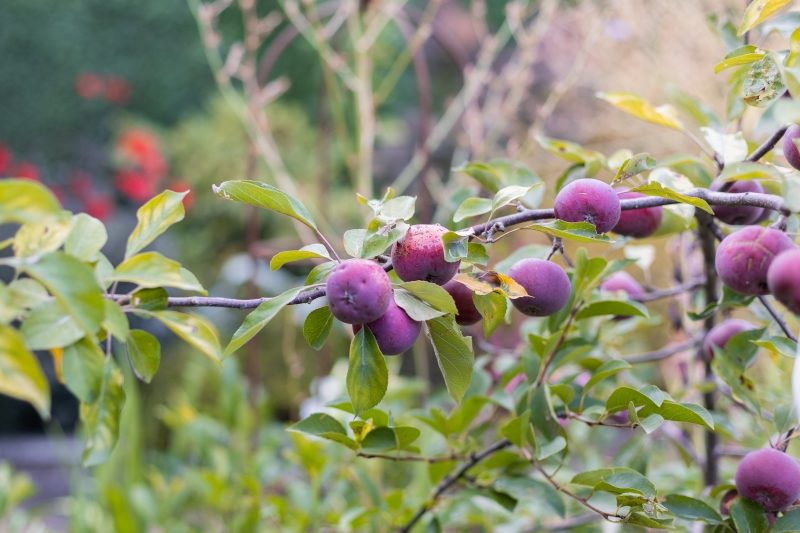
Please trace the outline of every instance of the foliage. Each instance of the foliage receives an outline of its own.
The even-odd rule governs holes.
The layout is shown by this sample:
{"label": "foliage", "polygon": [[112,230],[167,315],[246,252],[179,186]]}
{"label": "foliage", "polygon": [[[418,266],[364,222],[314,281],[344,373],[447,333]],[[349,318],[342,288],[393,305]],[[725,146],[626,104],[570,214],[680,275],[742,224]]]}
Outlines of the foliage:
{"label": "foliage", "polygon": [[[796,231],[800,222],[791,209],[798,171],[762,162],[783,132],[753,151],[743,132],[727,133],[705,105],[682,93],[674,100],[705,132],[701,141],[671,105],[656,106],[632,92],[602,92],[597,96],[634,117],[690,136],[704,154],[679,154],[665,161],[627,151],[609,156],[565,140],[537,137],[535,141],[583,174],[564,173],[552,186],[520,162],[503,159],[468,162],[454,169],[480,183],[481,192],[458,191],[451,230],[442,234],[437,262],[461,271],[454,279],[474,292],[473,303],[486,323],[481,330],[462,330],[457,321],[459,305],[445,288],[423,279],[391,279],[396,302],[412,319],[424,322],[425,338],[414,347],[416,367],[429,352],[439,368],[441,388],[403,374],[401,359],[386,358],[368,324],[350,337],[350,348],[303,406],[301,418],[287,428],[274,421],[267,394],[245,381],[232,354],[251,343],[281,312],[324,296],[325,279],[342,251],[392,272],[392,258],[385,257],[417,218],[417,197],[390,188],[373,199],[370,123],[375,102],[363,98],[363,47],[355,46],[355,73],[332,58],[327,43],[315,43],[339,89],[350,87],[360,118],[355,165],[347,147],[341,153],[360,195],[327,211],[307,202],[308,162],[286,165],[275,152],[281,146],[263,126],[271,115],[236,106],[236,97],[265,103],[244,84],[244,95],[220,81],[265,163],[270,184],[252,175],[234,179],[214,169],[198,179],[214,178],[214,200],[234,218],[238,208],[265,210],[295,229],[305,244],[273,255],[272,271],[309,259],[316,265],[307,278],[277,295],[245,300],[210,296],[194,274],[178,262],[147,247],[184,218],[184,194],[166,190],[140,207],[123,259],[114,265],[101,251],[109,236],[104,224],[91,216],[67,212],[44,185],[23,179],[0,180],[0,222],[15,225],[16,235],[0,244],[11,252],[0,263],[14,275],[0,286],[0,392],[31,403],[45,419],[51,414],[49,386],[35,351],[49,351],[60,379],[80,401],[85,444],[82,460],[99,474],[97,487],[80,487],[66,505],[78,531],[186,529],[256,531],[268,527],[297,531],[330,527],[345,531],[376,530],[568,528],[599,518],[631,528],[672,529],[702,521],[715,531],[766,532],[770,518],[759,503],[740,496],[720,515],[715,501],[730,489],[730,467],[718,472],[721,444],[790,446],[798,423],[788,381],[798,343],[767,297],[750,298],[717,288],[714,239],[736,230],[713,219],[714,206],[749,206],[778,211],[774,231]],[[603,283],[635,263],[647,272],[654,252],[616,236],[599,235],[590,220],[566,223],[542,206],[546,189],[558,194],[570,180],[602,178],[645,195],[622,202],[622,210],[663,206],[669,214],[655,236],[675,237],[682,249],[675,266],[692,274],[691,282],[665,289],[609,291]],[[567,305],[550,316],[517,320],[507,299],[532,298],[493,252],[497,243],[521,228],[549,236],[552,247],[524,247],[512,255],[564,262],[570,287]],[[788,55],[746,45],[729,53],[716,70],[733,69],[727,123],[741,118],[744,104],[763,109],[791,90],[799,36],[793,32]],[[136,379],[148,383],[157,378],[163,352],[157,337],[133,326],[144,323],[166,328],[206,359],[189,363],[183,392],[163,403],[156,413],[171,432],[166,450],[144,460],[136,426],[151,413],[141,409]],[[734,335],[707,360],[686,359],[667,376],[650,364],[696,349],[716,320],[733,310],[753,313],[763,326]],[[662,320],[650,301],[686,294],[672,303],[686,337],[677,346],[633,356],[621,344]],[[226,344],[207,315],[173,310],[192,307],[228,307],[251,310]],[[311,349],[323,349],[337,324],[327,307],[318,307],[306,316],[302,331]],[[739,195],[708,190],[710,178],[774,180],[773,194]],[[752,30],[786,4],[779,0],[762,0],[747,9],[739,32]],[[0,515],[26,495],[25,482],[0,466],[9,488],[0,493]],[[190,122],[174,141],[177,154],[209,133]],[[329,216],[351,220],[359,208],[364,216],[331,244]],[[508,348],[491,336],[503,321],[520,332]],[[794,531],[797,509],[781,509],[774,530]],[[303,15],[293,3],[283,9],[296,26]],[[242,140],[243,132],[222,112],[219,120]],[[310,42],[320,30],[310,23],[298,28]],[[301,124],[294,133],[310,146],[314,136]],[[194,6],[201,23],[213,22],[204,6]],[[357,10],[351,31],[364,39]],[[454,224],[476,216],[483,220],[468,228]],[[681,258],[687,241],[695,248]],[[506,23],[496,33],[509,37]],[[621,248],[624,259],[607,252]]]}

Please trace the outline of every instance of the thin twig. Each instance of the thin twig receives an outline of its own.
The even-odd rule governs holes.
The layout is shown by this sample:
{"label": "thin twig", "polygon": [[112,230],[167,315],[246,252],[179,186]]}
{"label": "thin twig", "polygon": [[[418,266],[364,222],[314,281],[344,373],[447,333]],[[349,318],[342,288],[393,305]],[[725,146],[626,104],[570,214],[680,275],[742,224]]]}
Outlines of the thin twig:
{"label": "thin twig", "polygon": [[[553,477],[547,473],[541,465],[536,460],[531,460],[532,463],[553,487],[557,491],[562,493],[577,501],[590,510],[607,520],[612,522],[623,521],[626,517],[614,513],[610,513],[600,510],[589,503],[587,498],[583,498],[566,489],[561,485],[555,481]],[[613,518],[619,520],[610,520]]]}
{"label": "thin twig", "polygon": [[[789,126],[789,124],[782,126],[777,130],[760,146],[749,155],[745,160],[748,162],[755,162],[759,160],[773,149],[781,139],[787,130]],[[736,182],[734,181],[729,181],[722,185],[719,190],[721,192],[725,192],[731,188]]]}
{"label": "thin twig", "polygon": [[641,296],[630,298],[633,300],[641,302],[647,302],[656,300],[695,290],[701,287],[705,284],[705,280],[694,280],[696,281],[689,282],[666,289],[658,290],[647,293]]}
{"label": "thin twig", "polygon": [[501,450],[511,445],[510,440],[504,439],[491,445],[479,453],[471,454],[469,460],[451,474],[440,481],[433,494],[417,511],[408,522],[398,530],[402,533],[408,533],[412,528],[438,500],[446,490],[454,484],[460,479],[463,478],[468,470],[484,459]]}
{"label": "thin twig", "polygon": [[778,312],[764,296],[759,296],[758,299],[771,315],[778,324],[788,338],[795,342],[799,339],[795,336],[792,332],[785,321]]}
{"label": "thin twig", "polygon": [[671,356],[695,347],[701,342],[704,337],[703,331],[686,341],[671,344],[659,350],[629,357],[624,357],[624,360],[630,364],[637,364],[646,363],[663,360]]}
{"label": "thin twig", "polygon": [[574,306],[564,327],[564,330],[556,344],[545,360],[541,367],[539,375],[536,382],[537,387],[543,383],[546,377],[548,367],[551,364],[557,353],[565,341],[571,328],[582,302],[578,302]]}
{"label": "thin twig", "polygon": [[400,462],[406,461],[411,462],[425,462],[431,464],[444,462],[463,461],[471,460],[471,457],[467,455],[452,455],[440,457],[429,457],[409,455],[400,455],[378,454],[359,452],[355,455],[362,458],[373,459],[371,458],[384,459]]}

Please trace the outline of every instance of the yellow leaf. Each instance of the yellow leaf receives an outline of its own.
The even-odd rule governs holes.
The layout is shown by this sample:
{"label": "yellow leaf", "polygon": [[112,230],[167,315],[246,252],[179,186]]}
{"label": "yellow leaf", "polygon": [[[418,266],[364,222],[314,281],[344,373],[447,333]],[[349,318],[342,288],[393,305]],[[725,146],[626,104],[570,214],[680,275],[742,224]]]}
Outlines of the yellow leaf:
{"label": "yellow leaf", "polygon": [[646,121],[678,130],[682,130],[683,126],[678,117],[675,109],[671,106],[666,104],[658,107],[655,107],[641,97],[633,93],[619,92],[596,93],[598,97],[607,101],[618,108],[636,117]]}
{"label": "yellow leaf", "polygon": [[511,278],[505,275],[490,270],[486,271],[470,273],[463,273],[456,275],[453,280],[463,284],[479,295],[485,295],[494,292],[496,292],[513,299],[528,296],[526,290],[519,284]]}
{"label": "yellow leaf", "polygon": [[50,349],[54,362],[54,367],[57,379],[60,383],[64,384],[64,381],[62,373],[62,364],[63,348],[54,348]]}
{"label": "yellow leaf", "polygon": [[790,3],[791,0],[755,0],[750,3],[745,12],[743,18],[742,23],[737,34],[739,37]]}

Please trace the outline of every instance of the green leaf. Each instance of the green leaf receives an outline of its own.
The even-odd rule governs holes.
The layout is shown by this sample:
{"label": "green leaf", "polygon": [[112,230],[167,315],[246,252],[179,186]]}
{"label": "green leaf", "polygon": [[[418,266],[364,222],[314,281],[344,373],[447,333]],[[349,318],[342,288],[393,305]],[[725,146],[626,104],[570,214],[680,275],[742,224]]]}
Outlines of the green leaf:
{"label": "green leaf", "polygon": [[642,512],[632,512],[625,523],[629,525],[635,525],[650,529],[673,529],[672,523],[674,519],[664,519],[654,518]]}
{"label": "green leaf", "polygon": [[613,467],[611,468],[606,468],[589,471],[577,474],[572,479],[568,484],[592,488],[603,482],[606,478],[615,474],[620,474],[624,473],[637,474],[642,475],[632,469],[624,467]]}
{"label": "green leaf", "polygon": [[332,262],[327,262],[316,266],[311,271],[308,275],[305,282],[306,286],[317,284],[323,282],[327,276],[330,272],[338,263]]}
{"label": "green leaf", "polygon": [[725,166],[732,165],[742,162],[747,156],[749,151],[747,142],[744,138],[742,132],[737,132],[734,134],[727,134],[721,133],[709,128],[701,128],[708,144],[715,152],[721,155]]}
{"label": "green leaf", "polygon": [[597,234],[595,226],[588,222],[567,222],[557,219],[549,222],[532,224],[524,227],[527,229],[538,231],[557,237],[577,242],[592,243],[602,242],[603,243],[613,243],[614,241],[604,234]]}
{"label": "green leaf", "polygon": [[564,383],[558,384],[553,384],[549,386],[550,393],[557,395],[562,403],[567,406],[571,404],[575,396],[575,389],[571,385]]}
{"label": "green leaf", "polygon": [[648,317],[649,315],[646,308],[641,304],[632,300],[628,301],[612,300],[602,300],[593,302],[580,309],[575,318],[578,320],[599,316],[609,315],[624,316],[637,316]]}
{"label": "green leaf", "polygon": [[596,174],[606,163],[604,155],[598,152],[588,150],[575,143],[567,141],[542,137],[536,137],[536,140],[544,149],[565,160],[574,163],[580,163],[584,166],[583,171],[586,178],[590,177]]}
{"label": "green leaf", "polygon": [[631,368],[630,364],[622,360],[616,359],[608,360],[595,370],[592,376],[584,386],[582,394],[582,398],[586,396],[589,390],[601,381],[623,370]]}
{"label": "green leaf", "polygon": [[638,95],[632,93],[620,92],[597,93],[597,97],[607,101],[616,107],[636,117],[649,122],[678,130],[682,130],[683,126],[677,116],[675,109],[668,105],[663,105],[658,107],[654,107],[648,102]]}
{"label": "green leaf", "polygon": [[303,433],[316,436],[337,442],[346,446],[354,451],[358,449],[356,443],[348,437],[345,428],[334,418],[329,415],[322,413],[315,413],[289,427],[286,431]]}
{"label": "green leaf", "polygon": [[406,196],[400,196],[384,201],[380,210],[380,215],[385,218],[394,219],[407,220],[412,218],[415,212],[415,205],[416,197]]}
{"label": "green leaf", "polygon": [[495,211],[526,195],[534,188],[544,184],[540,182],[529,186],[513,185],[508,186],[501,189],[497,192],[492,202],[490,218],[492,218]]}
{"label": "green leaf", "polygon": [[780,181],[784,177],[774,167],[756,162],[749,162],[743,161],[736,164],[726,165],[719,178],[722,181],[755,180],[773,180]]}
{"label": "green leaf", "polygon": [[170,287],[207,294],[205,290],[196,280],[193,275],[187,279],[179,262],[167,258],[157,252],[144,252],[129,258],[119,265],[106,280],[113,281],[125,281],[134,283],[144,288]]}
{"label": "green leaf", "polygon": [[327,340],[333,325],[333,316],[328,306],[324,306],[310,312],[303,324],[303,334],[309,345],[313,348],[318,351],[323,347]]}
{"label": "green leaf", "polygon": [[507,312],[508,304],[506,297],[497,292],[491,292],[484,295],[473,293],[472,300],[483,319],[483,326],[485,338],[488,339],[503,321]]}
{"label": "green leaf", "polygon": [[84,337],[85,333],[70,314],[64,308],[61,303],[56,300],[51,300],[41,304],[33,309],[20,327],[20,331],[25,338],[27,347],[32,350],[45,350],[69,345]]}
{"label": "green leaf", "polygon": [[530,421],[530,411],[526,409],[521,415],[513,419],[500,429],[500,433],[513,444],[520,448],[525,448],[530,441],[529,436],[532,436]]}
{"label": "green leaf", "polygon": [[[715,425],[711,414],[704,408],[696,404],[688,403],[677,403],[670,401],[666,401],[659,407],[654,407],[646,405],[639,410],[638,414],[641,419],[647,418],[653,415],[658,415],[666,420],[701,425],[710,429],[714,429]],[[644,419],[641,423],[644,424]]]}
{"label": "green leaf", "polygon": [[[28,402],[36,408],[42,418],[49,419],[50,415],[50,391],[48,381],[42,370],[36,357],[26,348],[24,339],[20,333],[10,326],[0,326],[0,392],[17,399]],[[0,181],[0,191],[3,191],[2,186]]]}
{"label": "green leaf", "polygon": [[800,509],[793,509],[784,513],[782,517],[778,518],[769,531],[772,533],[796,533],[800,532]]}
{"label": "green leaf", "polygon": [[502,179],[496,170],[486,163],[469,163],[459,167],[451,169],[456,172],[461,172],[471,177],[477,181],[487,190],[492,193],[495,193],[499,190],[503,183]]}
{"label": "green leaf", "polygon": [[456,323],[454,315],[447,315],[431,319],[426,322],[426,332],[433,345],[438,364],[443,375],[449,394],[459,404],[471,383],[474,361],[474,354],[472,346],[472,338],[463,336],[460,329]]}
{"label": "green leaf", "polygon": [[493,202],[491,199],[481,198],[468,198],[459,206],[453,216],[453,222],[459,222],[463,219],[484,214],[490,212],[492,209]]}
{"label": "green leaf", "polygon": [[308,211],[300,201],[276,188],[264,183],[256,181],[227,181],[218,186],[212,184],[212,190],[219,196],[228,200],[245,203],[278,212],[295,219],[316,231],[317,227]]}
{"label": "green leaf", "polygon": [[413,320],[420,322],[446,315],[446,311],[436,309],[428,303],[420,299],[411,292],[401,288],[396,288],[393,292],[393,296],[396,304],[404,310],[409,316]]}
{"label": "green leaf", "polygon": [[[741,36],[748,31],[790,3],[791,0],[753,0],[746,8],[741,24],[736,36]],[[746,533],[742,531],[738,533]]]}
{"label": "green leaf", "polygon": [[73,257],[61,252],[55,252],[44,256],[35,263],[26,265],[24,269],[30,276],[40,281],[74,318],[80,327],[89,335],[93,335],[99,328],[104,316],[104,308],[102,292],[95,279],[94,274],[88,266]]}
{"label": "green leaf", "polygon": [[624,161],[618,170],[616,175],[611,185],[624,181],[641,173],[653,169],[657,165],[657,161],[651,157],[646,153],[640,153]]}
{"label": "green leaf", "polygon": [[0,224],[11,222],[20,224],[35,223],[40,223],[47,219],[60,217],[62,209],[56,197],[42,184],[27,179],[3,179],[0,183]]}
{"label": "green leaf", "polygon": [[779,433],[785,433],[791,428],[796,426],[797,424],[798,417],[793,403],[789,403],[783,404],[777,406],[774,411],[774,418],[773,422],[776,428]]}
{"label": "green leaf", "polygon": [[606,402],[606,412],[613,413],[627,409],[630,402],[633,402],[636,407],[645,406],[656,408],[660,407],[665,397],[652,394],[649,395],[628,387],[620,387],[613,392],[608,398]]}
{"label": "green leaf", "polygon": [[388,369],[384,358],[370,329],[363,326],[354,337],[350,347],[348,368],[346,380],[348,393],[356,416],[376,406],[385,396],[388,385]]}
{"label": "green leaf", "polygon": [[501,477],[493,485],[496,490],[506,493],[517,499],[543,503],[559,516],[563,518],[566,514],[566,509],[562,499],[558,492],[550,485],[541,481],[527,477]]}
{"label": "green leaf", "polygon": [[639,472],[630,472],[618,472],[605,476],[601,482],[594,486],[594,490],[607,492],[615,494],[620,494],[632,492],[638,493],[647,498],[654,498],[658,495],[653,483]]}
{"label": "green leaf", "polygon": [[768,520],[763,506],[757,502],[744,497],[741,497],[734,500],[730,507],[729,512],[732,519],[736,527],[737,533],[765,533],[769,528]]}
{"label": "green leaf", "polygon": [[102,390],[106,360],[105,356],[96,343],[85,338],[65,348],[62,355],[62,373],[66,387],[83,403],[93,403],[99,398]]}
{"label": "green leaf", "polygon": [[674,87],[668,87],[667,92],[669,98],[690,115],[693,120],[700,126],[720,126],[721,122],[711,107],[689,94]]}
{"label": "green leaf", "polygon": [[441,238],[444,250],[444,257],[447,262],[456,262],[467,258],[469,253],[469,238],[474,232],[470,229],[458,232],[449,231],[443,234]]}
{"label": "green leaf", "polygon": [[746,45],[737,48],[728,53],[723,61],[717,64],[714,69],[714,73],[716,74],[728,68],[741,65],[748,65],[763,58],[766,52],[753,45]]}
{"label": "green leaf", "polygon": [[320,244],[312,244],[303,247],[299,250],[281,252],[275,255],[270,262],[270,267],[273,271],[278,269],[286,263],[298,261],[306,259],[319,258],[325,259],[333,261],[324,245]]}
{"label": "green leaf", "polygon": [[148,201],[138,209],[137,214],[138,224],[128,238],[125,254],[126,260],[141,250],[163,233],[172,225],[184,219],[183,199],[189,192],[179,193],[167,190]]}
{"label": "green leaf", "polygon": [[108,236],[104,224],[99,220],[84,213],[75,216],[71,231],[64,244],[64,251],[68,254],[82,261],[89,261],[96,253],[100,251],[107,241]]}
{"label": "green leaf", "polygon": [[51,298],[45,287],[39,282],[31,278],[20,278],[11,282],[8,286],[9,296],[13,305],[21,308],[32,309]]}
{"label": "green leaf", "polygon": [[168,294],[166,290],[162,288],[155,288],[153,289],[140,289],[135,291],[131,296],[130,305],[138,309],[153,311],[157,311],[166,309],[168,305]]}
{"label": "green leaf", "polygon": [[672,494],[667,496],[663,504],[668,509],[670,513],[682,519],[690,521],[703,521],[712,524],[724,524],[722,518],[718,512],[703,501],[683,495]]}
{"label": "green leaf", "polygon": [[133,370],[136,376],[145,383],[150,383],[158,369],[160,363],[161,353],[161,347],[156,337],[145,331],[135,329],[130,331],[126,341],[126,345],[129,359]]}
{"label": "green leaf", "polygon": [[106,362],[100,397],[92,404],[81,403],[80,413],[87,437],[87,441],[83,454],[83,464],[88,467],[97,465],[108,459],[113,451],[118,439],[121,413],[125,400],[125,393],[123,389],[123,375],[111,359]]}
{"label": "green leaf", "polygon": [[648,183],[630,190],[634,192],[639,192],[650,196],[654,196],[671,199],[679,203],[688,204],[701,209],[713,215],[713,211],[706,201],[699,198],[695,198],[684,195],[663,186],[659,183],[655,182]]}
{"label": "green leaf", "polygon": [[206,322],[195,316],[173,311],[156,311],[146,313],[156,318],[182,339],[206,355],[218,365],[223,358],[219,342],[215,332]]}
{"label": "green leaf", "polygon": [[747,76],[744,80],[742,88],[744,101],[749,105],[754,107],[763,108],[767,107],[785,93],[787,88],[783,81],[781,70],[778,64],[771,53],[765,56],[759,61],[754,62],[751,66]]}
{"label": "green leaf", "polygon": [[561,435],[550,441],[544,442],[540,440],[538,442],[536,458],[540,461],[544,460],[567,448],[567,441]]}
{"label": "green leaf", "polygon": [[744,375],[744,370],[741,362],[730,354],[727,350],[720,350],[714,347],[714,357],[711,363],[714,373],[724,381],[731,389],[733,396],[750,407],[756,413],[760,416],[761,411],[761,407],[755,385],[752,381]]}
{"label": "green leaf", "polygon": [[456,313],[457,309],[454,300],[447,291],[437,284],[419,280],[421,281],[414,281],[397,284],[397,286],[409,292],[435,309],[447,313]]}
{"label": "green leaf", "polygon": [[222,357],[224,359],[236,351],[258,333],[264,327],[291,301],[302,291],[302,287],[293,288],[277,296],[264,301],[253,311],[248,315],[243,323],[234,334]]}
{"label": "green leaf", "polygon": [[125,343],[129,332],[129,325],[127,317],[120,307],[118,303],[105,298],[104,303],[105,317],[102,323],[102,328],[112,334],[115,338],[121,342]]}
{"label": "green leaf", "polygon": [[486,249],[485,245],[478,243],[468,243],[468,253],[465,261],[470,263],[484,265],[488,264],[490,258]]}

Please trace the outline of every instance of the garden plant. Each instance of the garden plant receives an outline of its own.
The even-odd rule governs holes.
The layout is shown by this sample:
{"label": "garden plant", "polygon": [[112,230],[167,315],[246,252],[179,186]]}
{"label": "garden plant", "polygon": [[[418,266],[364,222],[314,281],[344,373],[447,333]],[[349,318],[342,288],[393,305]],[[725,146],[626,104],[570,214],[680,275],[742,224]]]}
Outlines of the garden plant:
{"label": "garden plant", "polygon": [[[15,236],[3,242],[0,268],[13,272],[10,283],[0,285],[0,392],[31,403],[45,419],[51,415],[50,390],[35,351],[53,359],[58,378],[81,402],[85,466],[100,466],[127,440],[125,375],[149,384],[159,369],[163,349],[154,335],[130,324],[160,323],[219,367],[227,404],[242,384],[228,360],[289,306],[311,306],[301,330],[312,349],[323,349],[333,332],[352,336],[344,375],[331,374],[347,395],[288,425],[288,435],[265,428],[263,439],[290,439],[291,447],[275,459],[299,465],[309,484],[296,493],[253,472],[236,479],[249,498],[230,504],[230,530],[445,531],[476,525],[506,531],[578,529],[604,520],[624,527],[748,533],[800,531],[800,465],[797,446],[800,387],[795,315],[800,314],[800,250],[795,242],[800,220],[800,126],[781,122],[761,143],[740,130],[743,112],[800,96],[800,18],[778,13],[787,0],[754,0],[742,15],[738,29],[729,22],[721,31],[736,44],[715,69],[730,74],[725,118],[686,94],[674,102],[702,133],[698,135],[671,104],[656,106],[630,92],[603,92],[596,96],[619,110],[618,121],[640,119],[690,136],[698,152],[661,159],[621,149],[608,156],[565,140],[534,136],[529,140],[568,163],[562,175],[542,179],[518,160],[467,160],[451,171],[480,185],[438,199],[458,206],[441,225],[416,213],[420,198],[406,193],[430,156],[483,85],[479,73],[512,35],[521,44],[547,22],[558,2],[509,3],[501,29],[489,37],[460,94],[391,185],[376,193],[372,170],[377,108],[392,90],[391,79],[416,59],[438,1],[412,16],[379,2],[280,3],[295,35],[312,42],[325,65],[327,91],[351,93],[357,143],[338,137],[354,190],[349,209],[364,215],[362,226],[339,232],[292,178],[282,162],[262,107],[285,91],[284,80],[269,81],[256,67],[261,37],[275,27],[269,15],[258,15],[253,0],[240,0],[246,36],[221,58],[217,25],[231,1],[193,5],[220,88],[241,117],[274,182],[220,179],[212,188],[217,199],[288,216],[304,245],[272,256],[270,269],[312,259],[306,282],[269,299],[210,296],[190,268],[147,247],[184,218],[185,192],[164,191],[141,205],[121,263],[113,265],[101,251],[109,236],[103,222],[87,214],[66,212],[48,187],[29,179],[0,179],[0,223],[17,225]],[[408,34],[409,50],[376,91],[372,88],[371,44],[394,21]],[[642,262],[640,239],[670,238],[675,285],[656,288],[633,277]],[[400,367],[410,349],[434,356],[446,394],[427,394]],[[630,355],[625,339],[662,320],[670,320],[678,338],[655,351]],[[232,337],[223,344],[211,319],[191,309],[211,307],[250,310]],[[130,499],[132,509],[158,509],[171,499],[169,481],[154,478]],[[747,42],[757,31],[785,34],[785,49],[767,50]],[[240,407],[226,421],[233,436],[239,423],[259,428],[258,409]],[[185,406],[160,415],[176,428],[201,415]],[[345,24],[353,42],[348,55],[334,49],[336,26]],[[509,236],[531,242],[503,256],[493,250]],[[201,432],[183,437],[199,448],[215,441]],[[224,470],[220,449],[205,481]],[[668,312],[659,317],[652,303],[670,300]],[[510,341],[495,334],[510,323],[515,327]],[[353,127],[346,116],[339,116],[336,131]],[[164,521],[153,512],[137,523]],[[214,485],[221,494],[228,482],[223,475]]]}

